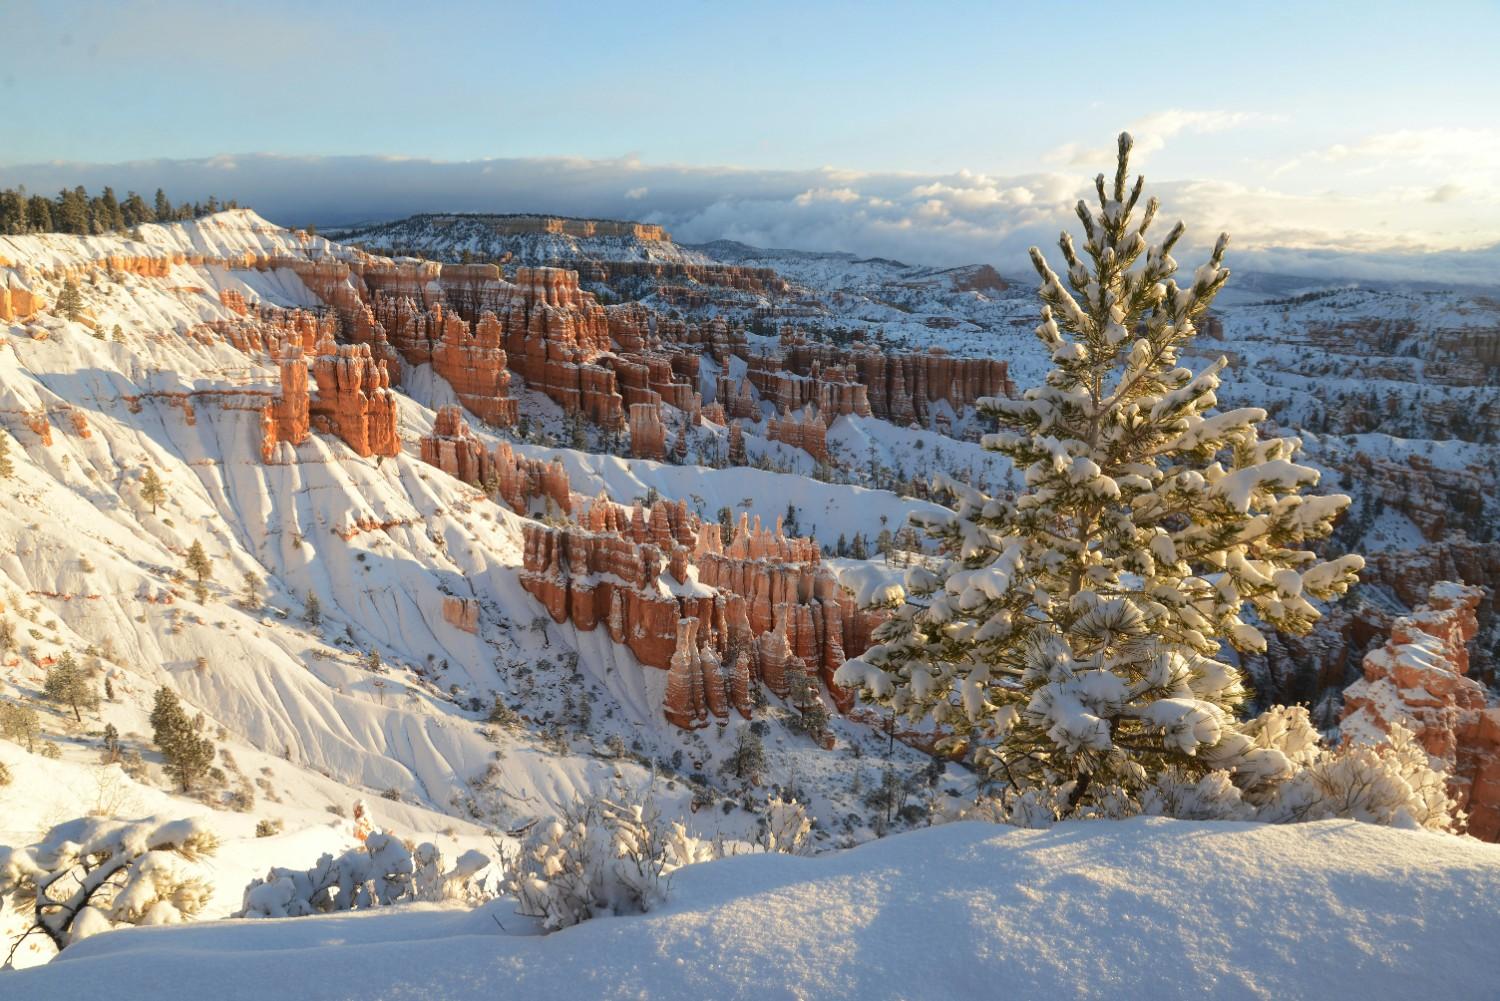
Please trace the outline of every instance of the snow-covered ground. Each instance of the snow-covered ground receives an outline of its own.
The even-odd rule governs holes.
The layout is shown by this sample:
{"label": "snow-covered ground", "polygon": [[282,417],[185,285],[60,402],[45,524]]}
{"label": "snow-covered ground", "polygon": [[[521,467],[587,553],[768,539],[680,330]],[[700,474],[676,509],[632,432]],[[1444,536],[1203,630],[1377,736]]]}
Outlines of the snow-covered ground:
{"label": "snow-covered ground", "polygon": [[654,1001],[801,998],[917,999],[1002,998],[1444,999],[1492,999],[1500,979],[1500,912],[1492,905],[1500,877],[1500,846],[1340,821],[1284,826],[1137,820],[1065,823],[1041,832],[965,822],[899,835],[854,849],[810,858],[759,854],[692,866],[675,873],[669,903],[651,914],[593,920],[539,939],[500,901],[472,912],[411,908],[351,916],[121,930],[87,939],[45,967],[0,980],[0,997],[80,999],[105,990],[114,1001],[158,1001],[165,996],[257,1001],[278,994],[314,1001],[354,999],[649,998]]}

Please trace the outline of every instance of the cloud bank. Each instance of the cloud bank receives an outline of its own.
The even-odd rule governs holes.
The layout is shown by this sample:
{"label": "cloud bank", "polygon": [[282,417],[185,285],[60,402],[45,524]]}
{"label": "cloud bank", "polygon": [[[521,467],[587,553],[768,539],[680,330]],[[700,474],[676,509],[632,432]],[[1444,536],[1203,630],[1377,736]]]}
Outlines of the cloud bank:
{"label": "cloud bank", "polygon": [[[1104,167],[1113,151],[1064,148],[1054,151],[1047,172],[1007,177],[963,171],[947,174],[869,173],[836,169],[772,170],[653,165],[630,158],[589,160],[556,158],[498,159],[456,162],[390,157],[290,157],[260,154],[109,164],[52,163],[0,168],[0,183],[49,192],[78,184],[150,193],[162,186],[175,199],[235,198],[281,224],[329,227],[430,211],[527,212],[633,219],[664,224],[682,243],[729,239],[763,247],[839,251],[938,265],[987,262],[1013,274],[1027,268],[1026,247],[1053,245],[1061,228],[1076,226],[1073,203],[1094,193],[1083,163]],[[1473,203],[1461,182],[1363,192],[1300,194],[1229,181],[1148,180],[1148,191],[1162,198],[1165,222],[1181,217],[1189,225],[1188,249],[1203,248],[1223,229],[1233,234],[1233,264],[1254,269],[1316,276],[1500,284],[1500,229],[1475,224]],[[1238,125],[1237,119],[1169,116],[1142,131],[1141,148],[1146,155],[1182,130],[1213,131]],[[1447,144],[1432,137],[1404,136],[1370,148],[1417,158]],[[1367,151],[1337,148],[1310,155],[1350,162]]]}

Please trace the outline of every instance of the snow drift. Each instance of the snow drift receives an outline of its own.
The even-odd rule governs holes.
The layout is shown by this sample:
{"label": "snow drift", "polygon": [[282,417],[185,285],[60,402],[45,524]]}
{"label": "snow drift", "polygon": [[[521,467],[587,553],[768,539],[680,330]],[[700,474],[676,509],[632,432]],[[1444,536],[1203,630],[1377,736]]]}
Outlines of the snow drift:
{"label": "snow drift", "polygon": [[87,939],[44,967],[0,978],[0,998],[83,997],[107,982],[116,1001],[186,997],[259,1000],[273,983],[293,986],[299,998],[651,998],[655,999],[1108,997],[1327,998],[1493,998],[1500,975],[1500,914],[1492,905],[1500,880],[1500,848],[1465,839],[1338,821],[1289,826],[1139,820],[1064,823],[1042,832],[967,822],[929,829],[814,858],[759,854],[689,867],[675,874],[667,906],[644,916],[595,920],[542,938],[524,934],[533,927],[508,902],[464,912],[406,908],[362,915],[121,930]]}

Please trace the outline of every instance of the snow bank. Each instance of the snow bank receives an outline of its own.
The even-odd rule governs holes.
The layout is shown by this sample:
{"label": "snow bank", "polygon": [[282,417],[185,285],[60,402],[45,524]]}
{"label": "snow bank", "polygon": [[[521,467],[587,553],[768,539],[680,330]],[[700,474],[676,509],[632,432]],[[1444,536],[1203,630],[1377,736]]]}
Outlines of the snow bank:
{"label": "snow bank", "polygon": [[1169,997],[1264,998],[1493,998],[1500,966],[1493,944],[1500,929],[1492,895],[1500,884],[1500,848],[1464,839],[1335,821],[1291,826],[1192,823],[1144,818],[1118,822],[1074,822],[1037,832],[968,822],[899,835],[849,851],[812,858],[750,856],[690,867],[674,875],[670,904],[645,916],[594,920],[544,938],[516,935],[530,927],[501,903],[472,913],[412,909],[361,916],[123,930],[90,938],[48,966],[0,978],[0,997],[83,997],[108,982],[114,1000],[214,997],[218,1001],[264,997],[269,977],[307,999],[388,997],[457,998],[824,998]]}

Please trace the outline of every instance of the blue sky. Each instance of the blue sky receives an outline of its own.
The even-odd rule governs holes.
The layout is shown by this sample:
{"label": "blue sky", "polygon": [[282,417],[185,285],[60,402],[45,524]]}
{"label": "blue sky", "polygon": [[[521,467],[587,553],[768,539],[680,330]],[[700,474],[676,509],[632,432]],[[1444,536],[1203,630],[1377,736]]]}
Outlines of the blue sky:
{"label": "blue sky", "polygon": [[[452,200],[503,201],[515,164],[587,163],[601,192],[614,170],[617,209],[702,228],[704,210],[813,182],[779,200],[826,190],[848,212],[877,212],[893,199],[911,210],[906,222],[920,228],[919,210],[997,208],[1006,196],[1067,202],[1072,184],[1105,167],[1113,134],[1131,127],[1152,178],[1181,184],[1185,205],[1207,225],[1237,224],[1257,246],[1344,246],[1353,251],[1471,248],[1500,240],[1500,115],[1493,104],[1500,89],[1500,3],[1019,4],[617,3],[217,3],[6,0],[0,14],[11,38],[0,73],[6,142],[0,146],[0,182],[57,183],[96,176],[81,165],[164,159],[239,170],[218,192],[263,191],[271,175],[305,168],[308,158],[347,157],[323,215],[359,213],[358,196],[379,216],[387,186],[360,186],[394,156],[439,162],[426,174],[406,167],[400,193]],[[702,189],[691,218],[663,201],[678,175]],[[491,181],[452,188],[453,165],[483,162]],[[1196,205],[1228,196],[1244,203],[1221,220]],[[215,179],[161,164],[157,173],[193,186]],[[283,199],[265,208],[318,214],[317,203]],[[934,186],[964,189],[960,198],[911,194]]]}

